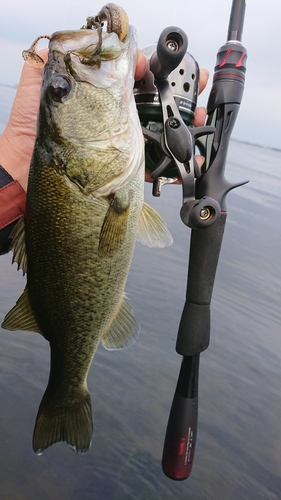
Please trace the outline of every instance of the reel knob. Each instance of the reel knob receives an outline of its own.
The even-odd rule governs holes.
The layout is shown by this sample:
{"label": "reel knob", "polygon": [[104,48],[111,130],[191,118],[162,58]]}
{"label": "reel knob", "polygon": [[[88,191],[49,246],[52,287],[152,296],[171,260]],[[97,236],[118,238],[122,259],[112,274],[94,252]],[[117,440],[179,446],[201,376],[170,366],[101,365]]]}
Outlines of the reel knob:
{"label": "reel knob", "polygon": [[167,78],[173,70],[175,70],[181,62],[187,50],[188,44],[187,36],[184,31],[177,27],[169,27],[163,30],[159,38],[156,51],[152,55],[150,61],[150,69],[156,78]]}
{"label": "reel knob", "polygon": [[221,209],[219,203],[211,197],[205,196],[204,198],[192,200],[184,203],[180,211],[180,216],[184,224],[193,229],[202,229],[210,227],[212,225],[217,221],[221,214]]}

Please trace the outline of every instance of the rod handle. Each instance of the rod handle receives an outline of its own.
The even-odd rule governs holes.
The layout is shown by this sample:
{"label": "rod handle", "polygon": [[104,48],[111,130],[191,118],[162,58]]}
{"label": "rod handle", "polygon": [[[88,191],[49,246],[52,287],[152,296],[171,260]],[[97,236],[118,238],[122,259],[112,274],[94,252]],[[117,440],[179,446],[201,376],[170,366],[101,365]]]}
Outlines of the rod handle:
{"label": "rod handle", "polygon": [[183,480],[189,477],[191,473],[194,458],[197,432],[198,412],[198,389],[199,367],[199,354],[191,357],[183,357],[183,359],[176,389],[172,404],[165,437],[162,461],[162,468],[165,475],[174,480]]}

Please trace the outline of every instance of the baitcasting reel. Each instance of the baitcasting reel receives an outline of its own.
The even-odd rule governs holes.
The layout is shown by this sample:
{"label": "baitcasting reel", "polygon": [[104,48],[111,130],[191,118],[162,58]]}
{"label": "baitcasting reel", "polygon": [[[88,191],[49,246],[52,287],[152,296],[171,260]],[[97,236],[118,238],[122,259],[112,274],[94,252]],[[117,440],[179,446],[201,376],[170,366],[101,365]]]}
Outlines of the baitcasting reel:
{"label": "baitcasting reel", "polygon": [[215,133],[214,126],[191,127],[197,102],[199,77],[199,68],[197,62],[187,51],[188,40],[186,34],[178,27],[168,27],[162,31],[157,44],[143,49],[144,53],[148,60],[148,69],[143,79],[135,83],[134,94],[145,140],[145,156],[146,168],[150,170],[151,176],[154,180],[153,189],[153,194],[159,197],[162,185],[172,183],[181,177],[183,192],[183,204],[180,214],[184,223],[191,228],[205,228],[210,226],[219,218],[221,210],[217,201],[209,197],[196,200],[196,192],[195,179],[199,178],[201,174],[194,156],[195,144],[204,153],[198,141],[200,137]]}

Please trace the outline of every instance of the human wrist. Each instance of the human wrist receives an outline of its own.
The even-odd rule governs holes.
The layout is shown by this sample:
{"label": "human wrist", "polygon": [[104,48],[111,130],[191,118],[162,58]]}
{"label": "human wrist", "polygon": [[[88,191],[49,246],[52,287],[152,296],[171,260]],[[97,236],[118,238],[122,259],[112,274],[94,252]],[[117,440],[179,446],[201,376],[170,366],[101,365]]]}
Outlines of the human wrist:
{"label": "human wrist", "polygon": [[13,179],[19,182],[19,183],[26,192],[27,188],[27,184],[28,174],[30,163],[30,158],[27,158],[25,154],[23,154],[20,147],[17,147],[17,143],[16,139],[9,138],[9,133],[5,130],[0,138],[0,165],[11,175]]}
{"label": "human wrist", "polygon": [[15,181],[10,174],[0,165],[0,255],[7,253],[9,250],[11,241],[10,239],[11,233],[18,220],[25,213],[26,197],[26,193],[16,179]]}

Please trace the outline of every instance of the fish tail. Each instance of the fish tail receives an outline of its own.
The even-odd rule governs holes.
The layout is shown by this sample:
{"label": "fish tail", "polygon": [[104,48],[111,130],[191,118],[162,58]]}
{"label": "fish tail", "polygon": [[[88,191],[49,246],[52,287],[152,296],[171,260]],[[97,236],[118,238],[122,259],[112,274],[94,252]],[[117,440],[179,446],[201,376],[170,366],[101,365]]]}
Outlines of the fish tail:
{"label": "fish tail", "polygon": [[48,405],[44,404],[44,395],[40,405],[37,416],[33,436],[33,449],[37,455],[41,455],[48,447],[57,442],[64,441],[77,453],[84,453],[90,448],[91,444],[93,429],[92,416],[91,401],[89,393],[86,393],[82,400],[80,399],[79,403],[75,403],[72,407],[51,409]]}

